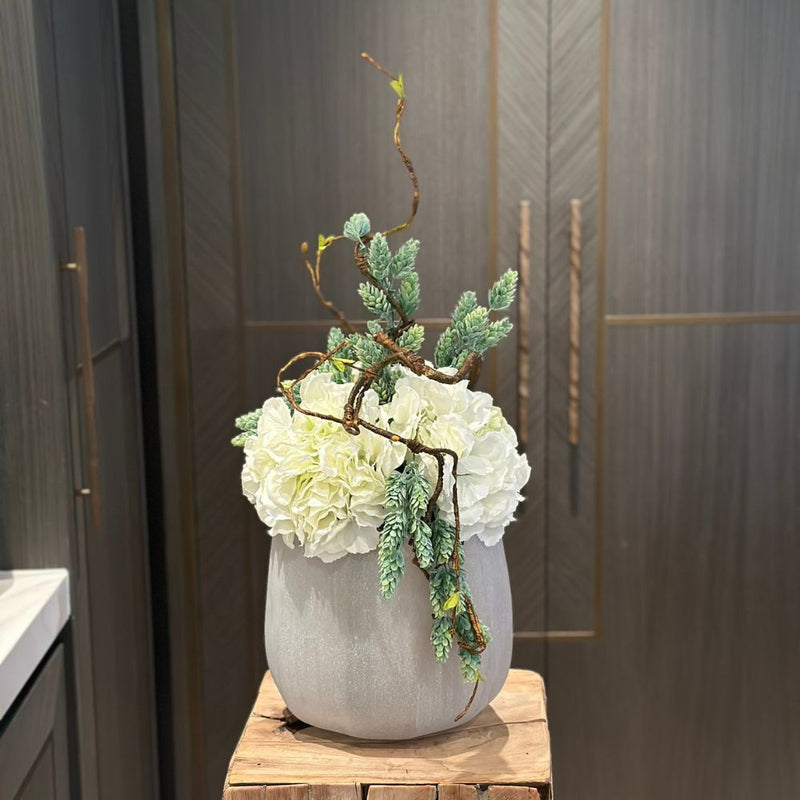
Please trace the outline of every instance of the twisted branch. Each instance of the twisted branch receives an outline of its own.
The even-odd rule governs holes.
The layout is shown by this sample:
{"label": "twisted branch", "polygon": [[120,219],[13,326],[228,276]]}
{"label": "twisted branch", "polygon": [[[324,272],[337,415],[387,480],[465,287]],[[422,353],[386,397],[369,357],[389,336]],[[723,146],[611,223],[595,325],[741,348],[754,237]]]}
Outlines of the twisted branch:
{"label": "twisted branch", "polygon": [[[294,397],[294,386],[336,355],[348,342],[344,342],[329,352],[307,351],[296,355],[277,371],[277,385],[286,400],[295,411],[304,415],[339,424],[351,435],[358,435],[362,429],[395,443],[400,442],[414,455],[425,454],[434,458],[437,464],[437,480],[428,502],[424,520],[430,523],[443,489],[447,457],[451,460],[451,474],[453,478],[452,502],[455,525],[455,543],[450,561],[456,579],[456,591],[460,592],[462,566],[460,556],[461,528],[457,484],[458,455],[452,449],[431,447],[414,438],[404,437],[361,418],[361,408],[366,393],[384,369],[393,364],[401,364],[415,374],[443,384],[454,384],[466,379],[472,389],[480,376],[482,357],[476,352],[469,353],[460,368],[451,375],[431,367],[421,356],[398,344],[398,337],[413,324],[395,298],[371,273],[366,254],[366,245],[373,237],[368,234],[354,248],[354,262],[364,279],[381,291],[400,321],[399,325],[372,335],[372,339],[390,353],[379,363],[363,368],[350,393],[341,417],[304,408]],[[411,213],[406,221],[383,232],[387,236],[409,229],[417,213],[419,202],[419,185],[411,160],[402,148],[399,132],[406,101],[401,95],[397,102],[393,139],[413,186]],[[303,258],[315,292],[323,307],[333,314],[346,331],[352,334],[356,330],[342,312],[321,291],[321,261],[324,250],[345,236],[330,236],[317,248],[315,264]],[[451,612],[451,632],[459,647],[472,653],[481,653],[486,649],[487,643],[471,598],[462,598],[470,623],[472,641],[467,641],[456,629],[457,606]],[[284,380],[285,373],[294,365],[309,358],[316,360],[295,379]],[[361,56],[393,81],[398,78],[364,52]],[[476,695],[479,681],[476,682],[467,705],[454,721],[460,720],[468,711]],[[302,243],[301,252],[304,257],[308,252],[308,243]],[[429,580],[432,572],[421,567],[417,564]]]}

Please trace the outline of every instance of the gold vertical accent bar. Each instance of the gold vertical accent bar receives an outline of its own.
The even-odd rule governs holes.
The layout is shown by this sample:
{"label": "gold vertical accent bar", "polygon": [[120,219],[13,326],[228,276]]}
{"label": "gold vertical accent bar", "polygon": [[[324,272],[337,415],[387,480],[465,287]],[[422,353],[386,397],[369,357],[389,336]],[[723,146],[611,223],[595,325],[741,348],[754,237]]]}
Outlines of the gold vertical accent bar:
{"label": "gold vertical accent bar", "polygon": [[[498,279],[498,242],[499,208],[498,143],[499,69],[499,0],[488,0],[489,34],[488,136],[488,177],[489,183],[488,210],[489,214],[488,225],[488,270],[489,286]],[[498,390],[498,360],[496,348],[487,355],[487,386],[489,393],[496,397]]]}
{"label": "gold vertical accent bar", "polygon": [[91,342],[89,307],[88,272],[85,231],[83,227],[76,227],[73,232],[74,238],[75,262],[70,264],[66,268],[75,274],[77,279],[79,326],[79,342],[82,364],[84,427],[86,450],[86,464],[88,479],[88,488],[78,489],[76,493],[89,498],[92,529],[98,531],[101,524],[101,509],[99,479],[99,461],[96,422],[96,395]]}
{"label": "gold vertical accent bar", "polygon": [[529,340],[530,326],[530,201],[522,200],[519,206],[518,285],[518,351],[517,426],[520,448],[525,451],[528,441],[529,417],[530,349]]}
{"label": "gold vertical accent bar", "polygon": [[568,440],[571,446],[578,445],[580,436],[579,408],[580,404],[580,345],[581,309],[581,201],[573,198],[570,202],[569,258],[570,264],[570,307],[569,330],[569,372],[568,395]]}

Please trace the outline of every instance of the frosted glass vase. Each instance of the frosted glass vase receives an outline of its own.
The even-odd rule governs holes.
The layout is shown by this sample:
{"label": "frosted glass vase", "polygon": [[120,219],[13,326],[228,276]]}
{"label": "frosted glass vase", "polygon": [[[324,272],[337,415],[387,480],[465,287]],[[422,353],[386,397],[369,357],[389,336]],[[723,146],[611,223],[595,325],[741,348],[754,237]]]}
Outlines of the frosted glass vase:
{"label": "frosted glass vase", "polygon": [[406,552],[407,571],[392,599],[379,597],[377,554],[349,555],[329,564],[303,555],[301,547],[289,548],[280,537],[272,540],[266,601],[265,640],[268,663],[277,686],[291,713],[310,725],[364,739],[397,740],[414,738],[457,727],[480,713],[502,689],[510,666],[513,629],[508,571],[502,542],[489,548],[475,536],[465,543],[465,566],[475,606],[483,622],[491,628],[493,638],[483,656],[481,671],[484,677],[469,712],[457,723],[454,718],[464,709],[474,685],[462,681],[456,648],[444,664],[436,662],[430,641],[431,618],[427,579],[412,563],[411,551]]}

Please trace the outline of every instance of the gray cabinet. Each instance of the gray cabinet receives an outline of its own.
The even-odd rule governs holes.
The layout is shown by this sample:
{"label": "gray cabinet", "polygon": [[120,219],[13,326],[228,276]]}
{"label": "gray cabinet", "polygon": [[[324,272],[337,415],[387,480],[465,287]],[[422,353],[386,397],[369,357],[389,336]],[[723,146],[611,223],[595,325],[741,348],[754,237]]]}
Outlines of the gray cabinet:
{"label": "gray cabinet", "polygon": [[30,685],[0,726],[0,796],[13,800],[69,800],[76,797],[71,788],[74,776],[70,769],[69,756],[70,744],[68,731],[64,647],[59,643],[44,661]]}
{"label": "gray cabinet", "polygon": [[[115,4],[95,0],[13,0],[0,4],[0,205],[3,263],[0,269],[0,368],[2,375],[0,423],[0,567],[68,567],[72,594],[72,649],[68,652],[77,736],[75,751],[82,798],[157,796],[158,788],[147,538],[144,517],[141,439],[123,127]],[[74,271],[61,268],[76,259],[74,228],[86,231],[89,302],[83,303]],[[94,373],[92,383],[80,341],[85,338]],[[92,390],[95,400],[94,422],[85,401]],[[101,515],[90,513],[96,501]]]}

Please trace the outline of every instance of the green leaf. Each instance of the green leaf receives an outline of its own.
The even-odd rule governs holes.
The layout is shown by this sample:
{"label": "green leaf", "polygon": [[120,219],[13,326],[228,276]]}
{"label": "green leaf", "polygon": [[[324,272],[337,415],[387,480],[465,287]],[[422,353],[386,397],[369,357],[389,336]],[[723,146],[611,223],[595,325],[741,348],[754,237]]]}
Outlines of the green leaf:
{"label": "green leaf", "polygon": [[489,290],[488,300],[490,309],[495,311],[507,309],[512,303],[514,299],[516,291],[518,276],[516,271],[512,270],[507,270],[495,283]]}
{"label": "green leaf", "polygon": [[370,221],[366,214],[360,212],[352,215],[344,225],[343,230],[343,235],[352,241],[356,242],[360,242],[362,238],[370,232]]}
{"label": "green leaf", "polygon": [[342,372],[346,369],[346,365],[351,365],[356,362],[351,359],[345,359],[335,357],[331,359],[331,362],[337,371]]}
{"label": "green leaf", "polygon": [[358,288],[358,292],[366,309],[371,313],[380,318],[391,322],[393,310],[391,305],[383,290],[370,283],[361,283]]}
{"label": "green leaf", "polygon": [[459,299],[452,315],[452,321],[454,326],[462,323],[465,317],[472,311],[477,308],[477,297],[475,292],[470,290],[463,293]]}
{"label": "green leaf", "polygon": [[398,248],[396,252],[391,258],[388,273],[390,278],[394,280],[400,279],[410,273],[414,268],[420,245],[419,241],[415,239],[409,239]]}
{"label": "green leaf", "polygon": [[415,324],[403,332],[398,338],[397,343],[400,347],[408,349],[415,353],[420,351],[424,342],[424,338],[425,332],[423,326]]}
{"label": "green leaf", "polygon": [[460,647],[459,652],[461,673],[465,682],[470,683],[476,683],[480,678],[481,655]]}
{"label": "green leaf", "polygon": [[399,292],[399,300],[400,306],[406,315],[411,315],[416,311],[419,305],[420,297],[419,275],[415,272],[411,272],[401,280]]}
{"label": "green leaf", "polygon": [[376,233],[370,242],[369,253],[367,258],[372,274],[378,282],[388,288],[386,283],[389,276],[391,257],[389,246],[385,236],[381,233]]}
{"label": "green leaf", "polygon": [[321,234],[318,234],[318,252],[322,252],[335,240],[336,236],[325,236]]}
{"label": "green leaf", "polygon": [[435,349],[434,360],[435,367],[451,366],[453,360],[456,354],[456,347],[455,334],[452,328],[447,328],[440,335]]}
{"label": "green leaf", "polygon": [[405,98],[402,72],[398,76],[397,80],[391,80],[391,86],[401,99]]}
{"label": "green leaf", "polygon": [[439,617],[434,619],[431,634],[431,642],[433,646],[435,655],[437,661],[442,662],[446,661],[449,655],[453,642],[453,634],[451,622],[448,617]]}
{"label": "green leaf", "polygon": [[454,608],[458,605],[460,597],[460,593],[457,591],[451,594],[450,596],[442,606],[443,610],[450,610]]}

